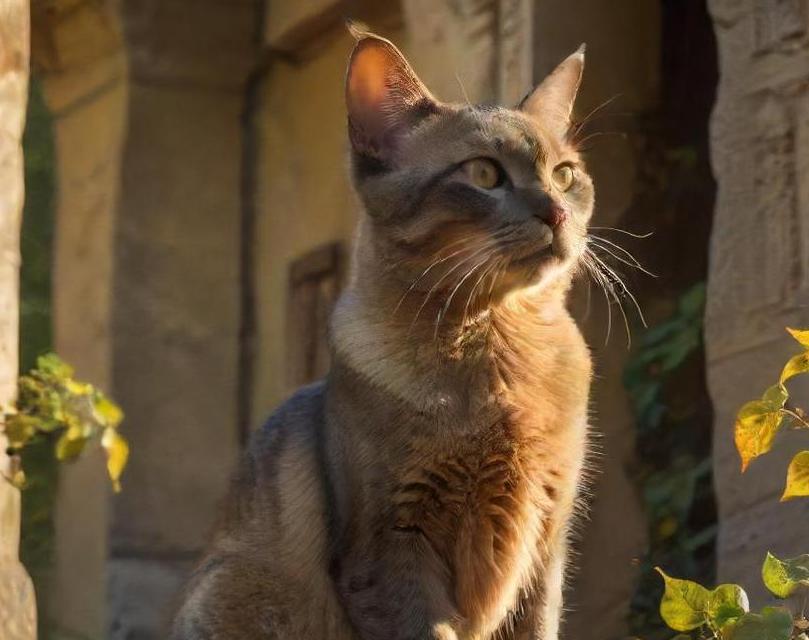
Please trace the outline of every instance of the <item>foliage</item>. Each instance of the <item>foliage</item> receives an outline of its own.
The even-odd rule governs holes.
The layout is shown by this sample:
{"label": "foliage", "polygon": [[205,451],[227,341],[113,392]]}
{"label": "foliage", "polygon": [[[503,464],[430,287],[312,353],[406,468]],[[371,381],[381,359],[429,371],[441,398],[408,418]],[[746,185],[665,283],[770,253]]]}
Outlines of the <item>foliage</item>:
{"label": "foliage", "polygon": [[[784,383],[798,375],[809,373],[809,330],[787,329],[803,350],[791,358],[784,366],[778,382],[766,390],[760,399],[751,401],[743,405],[737,415],[735,426],[735,443],[741,459],[742,471],[745,471],[754,459],[770,451],[776,436],[783,428],[809,429],[809,418],[804,410],[791,404],[789,392]],[[809,450],[797,453],[789,466],[782,501],[798,497],[809,496]]]}
{"label": "foliage", "polygon": [[[727,584],[710,591],[697,583],[670,577],[658,568],[666,589],[660,603],[660,615],[671,629],[720,640],[808,640],[809,621],[802,612],[794,616],[788,607],[764,607],[759,613],[751,612],[746,594],[740,585]],[[742,462],[742,472],[757,457],[770,451],[777,433],[786,425],[801,429],[809,428],[806,412],[789,404],[790,397],[785,383],[794,376],[809,373],[809,330],[788,330],[804,350],[789,360],[783,369],[778,383],[768,388],[759,399],[746,403],[738,412],[735,427],[735,440]],[[780,559],[768,552],[760,572],[765,586],[777,599],[809,598],[809,553],[790,559]],[[797,454],[789,466],[783,500],[809,495],[809,450]],[[674,640],[681,640],[695,636],[680,634]]]}
{"label": "foliage", "polygon": [[638,580],[632,600],[629,622],[631,634],[651,640],[668,640],[669,635],[659,616],[658,605],[663,590],[652,569],[658,564],[709,583],[714,579],[715,504],[713,495],[710,433],[704,426],[711,421],[710,406],[703,376],[704,368],[702,337],[702,323],[705,294],[704,282],[686,289],[669,318],[644,332],[625,370],[624,384],[630,394],[636,425],[636,465],[633,476],[640,486],[649,528],[647,552],[641,560]]}
{"label": "foliage", "polygon": [[[63,461],[76,459],[91,441],[99,440],[107,455],[107,469],[114,491],[120,491],[120,477],[126,464],[129,452],[128,442],[117,430],[123,418],[122,410],[102,392],[91,385],[74,379],[74,370],[53,353],[38,357],[37,367],[19,378],[16,406],[5,412],[3,418],[5,433],[8,438],[10,453],[15,454],[43,437],[56,437],[54,448],[56,458]],[[25,486],[25,474],[18,468],[10,479],[17,486]]]}
{"label": "foliage", "polygon": [[[758,613],[750,612],[749,603],[746,593],[739,585],[731,584],[722,585],[711,591],[694,582],[669,577],[662,570],[658,569],[664,581],[665,592],[660,604],[661,615],[670,628],[682,632],[697,632],[701,638],[708,637],[723,640],[806,640],[804,633],[809,626],[809,622],[801,613],[795,619],[787,607],[765,607]],[[809,596],[809,556],[805,555],[791,560],[780,560],[771,554],[767,554],[762,570],[763,583],[776,598],[785,599],[797,595]],[[692,635],[682,634],[676,638],[692,638]]]}

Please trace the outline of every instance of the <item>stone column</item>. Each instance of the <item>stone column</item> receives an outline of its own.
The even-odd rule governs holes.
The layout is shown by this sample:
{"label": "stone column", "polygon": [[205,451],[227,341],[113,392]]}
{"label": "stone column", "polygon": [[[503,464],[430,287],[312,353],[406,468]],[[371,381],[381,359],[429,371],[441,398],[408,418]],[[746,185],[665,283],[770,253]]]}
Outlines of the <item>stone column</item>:
{"label": "stone column", "polygon": [[[25,121],[28,79],[29,41],[29,9],[27,0],[0,0],[0,120],[0,407],[13,400],[16,389],[18,358],[19,244],[20,222],[24,191],[21,140]],[[6,453],[6,438],[0,430],[0,636],[5,640],[35,640],[36,633],[35,600],[30,578],[18,559],[20,527],[20,493],[6,481],[12,471],[12,465]]]}
{"label": "stone column", "polygon": [[176,591],[205,544],[239,450],[236,403],[238,343],[242,140],[242,116],[246,78],[254,63],[254,39],[258,30],[255,1],[197,2],[190,0],[148,0],[121,5],[130,63],[128,125],[123,156],[119,215],[115,233],[112,333],[112,393],[126,411],[125,432],[131,443],[130,463],[123,477],[123,492],[114,499],[110,536],[109,589],[110,638],[159,638]]}
{"label": "stone column", "polygon": [[[57,189],[53,261],[53,322],[55,350],[76,368],[78,375],[103,389],[110,389],[110,312],[112,281],[112,243],[120,177],[120,157],[126,117],[127,69],[119,18],[111,0],[61,1],[35,4],[32,11],[32,64],[40,79],[53,119]],[[94,638],[105,636],[107,536],[110,492],[103,455],[97,448],[70,465],[60,465],[58,490],[55,505],[55,555],[47,611],[50,624],[61,633]]]}
{"label": "stone column", "polygon": [[[788,433],[778,438],[773,452],[754,462],[743,476],[733,440],[734,417],[741,403],[759,396],[764,389],[775,382],[785,360],[797,347],[784,330],[784,326],[809,326],[809,110],[809,9],[806,2],[757,0],[711,0],[710,5],[719,47],[720,83],[711,126],[712,163],[719,187],[712,238],[706,329],[708,379],[715,410],[714,463],[720,522],[718,546],[719,579],[744,583],[753,596],[765,597],[759,576],[766,550],[789,557],[807,552],[808,500],[779,503],[790,455],[807,446],[806,433]],[[789,385],[799,405],[809,406],[809,383],[799,379]]]}

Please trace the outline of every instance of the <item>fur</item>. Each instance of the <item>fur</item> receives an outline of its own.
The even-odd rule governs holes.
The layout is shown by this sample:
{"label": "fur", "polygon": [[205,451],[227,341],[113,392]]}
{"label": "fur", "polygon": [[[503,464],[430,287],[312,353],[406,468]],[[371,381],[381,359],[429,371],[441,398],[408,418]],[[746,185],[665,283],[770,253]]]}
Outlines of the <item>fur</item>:
{"label": "fur", "polygon": [[[366,212],[358,232],[350,281],[332,316],[332,368],[325,381],[299,391],[252,437],[212,544],[189,583],[173,624],[172,639],[401,640],[558,639],[568,535],[581,483],[588,442],[587,411],[591,366],[588,349],[565,307],[566,294],[585,248],[586,228],[593,206],[593,189],[577,151],[565,135],[584,60],[581,50],[569,58],[517,110],[440,103],[427,91],[395,46],[380,37],[361,33],[349,66],[347,97],[354,183]],[[486,173],[498,169],[498,184]],[[575,179],[560,188],[560,176]]]}

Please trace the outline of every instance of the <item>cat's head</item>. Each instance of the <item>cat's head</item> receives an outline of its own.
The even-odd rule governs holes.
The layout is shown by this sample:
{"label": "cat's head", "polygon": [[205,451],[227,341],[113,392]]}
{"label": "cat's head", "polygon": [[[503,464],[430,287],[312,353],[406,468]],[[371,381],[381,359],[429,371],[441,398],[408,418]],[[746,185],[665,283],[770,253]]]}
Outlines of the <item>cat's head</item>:
{"label": "cat's head", "polygon": [[475,295],[501,296],[513,290],[545,286],[554,281],[568,281],[586,247],[586,227],[593,210],[594,188],[571,137],[571,113],[583,70],[584,48],[567,57],[516,109],[439,102],[421,82],[400,51],[386,39],[367,33],[360,33],[347,72],[346,95],[354,186],[367,212],[362,242],[368,244],[375,267],[416,291],[448,292],[461,289],[464,300]]}

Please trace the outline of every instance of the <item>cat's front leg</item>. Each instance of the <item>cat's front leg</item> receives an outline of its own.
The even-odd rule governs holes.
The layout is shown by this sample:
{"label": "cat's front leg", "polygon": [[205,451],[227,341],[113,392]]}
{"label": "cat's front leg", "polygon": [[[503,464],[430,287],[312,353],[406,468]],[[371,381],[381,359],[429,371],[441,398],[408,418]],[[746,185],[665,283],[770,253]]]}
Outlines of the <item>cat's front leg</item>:
{"label": "cat's front leg", "polygon": [[458,640],[454,625],[459,618],[453,606],[449,592],[450,585],[448,571],[422,535],[416,532],[387,532],[384,540],[368,545],[357,545],[349,555],[339,560],[336,579],[341,597],[359,637],[363,640]]}

